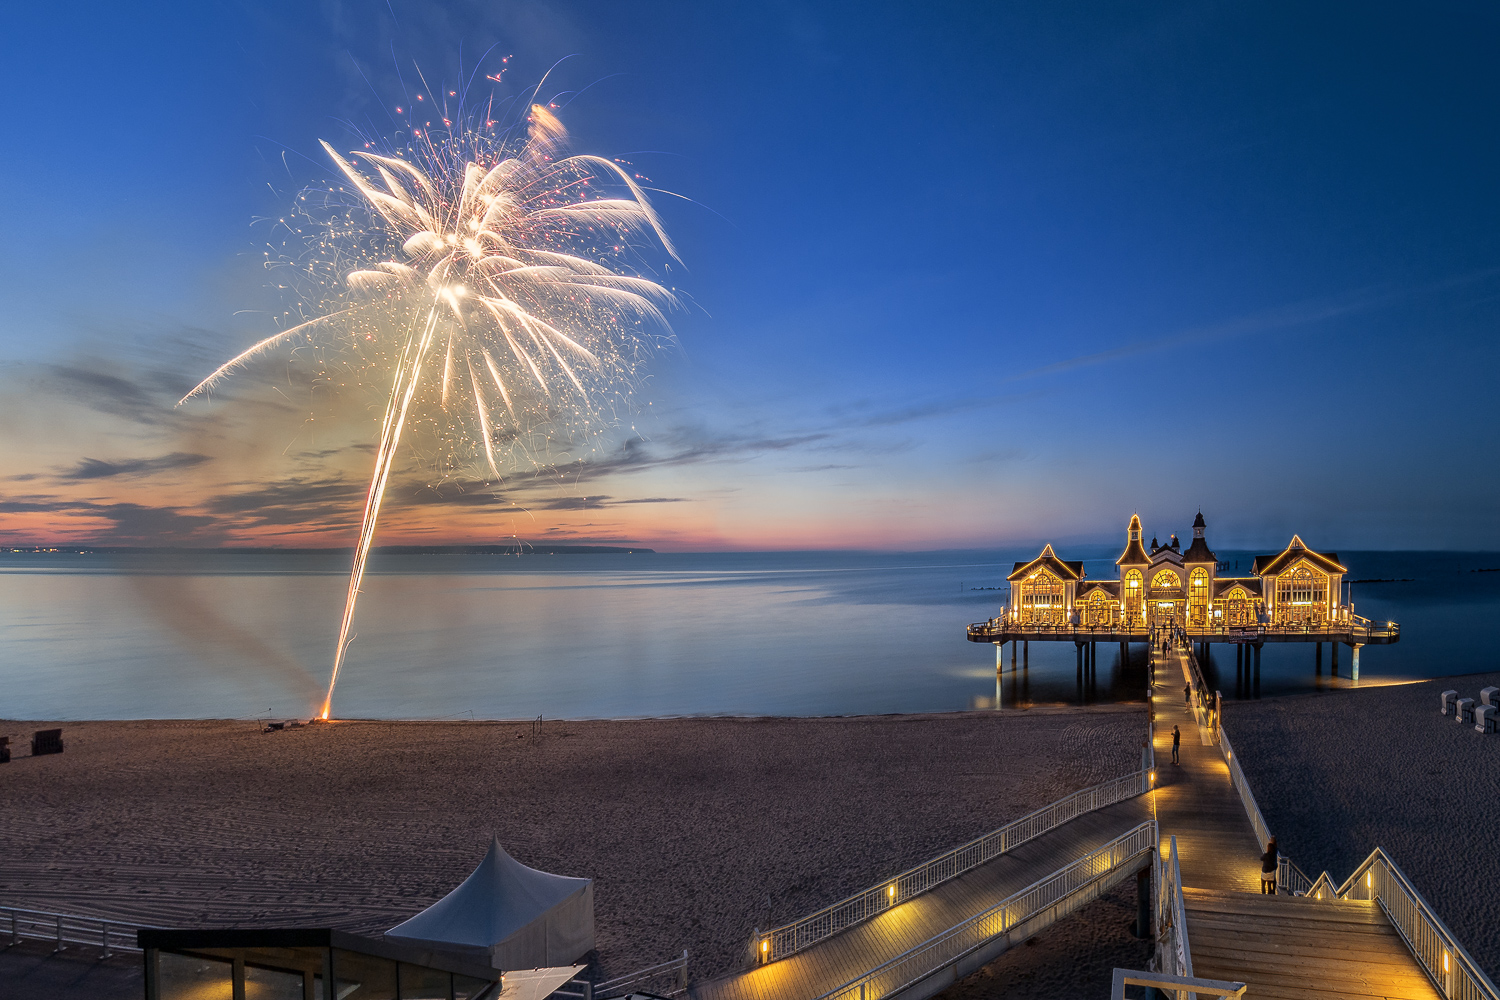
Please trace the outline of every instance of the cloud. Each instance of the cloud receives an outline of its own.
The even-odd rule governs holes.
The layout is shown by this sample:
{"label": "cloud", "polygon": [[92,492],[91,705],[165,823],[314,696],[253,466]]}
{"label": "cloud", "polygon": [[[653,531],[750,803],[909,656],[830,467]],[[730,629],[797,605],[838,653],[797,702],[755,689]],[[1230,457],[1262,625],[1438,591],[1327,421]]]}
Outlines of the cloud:
{"label": "cloud", "polygon": [[86,457],[75,467],[60,474],[61,479],[74,481],[85,480],[94,480],[121,476],[138,477],[174,469],[190,468],[212,460],[209,456],[195,453],[174,452],[155,458],[128,459],[111,462]]}

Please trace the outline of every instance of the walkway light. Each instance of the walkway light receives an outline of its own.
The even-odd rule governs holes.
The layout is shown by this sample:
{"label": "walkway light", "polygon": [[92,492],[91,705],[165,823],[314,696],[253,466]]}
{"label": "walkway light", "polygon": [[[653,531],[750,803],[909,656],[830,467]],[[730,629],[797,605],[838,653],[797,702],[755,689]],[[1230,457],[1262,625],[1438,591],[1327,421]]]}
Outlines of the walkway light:
{"label": "walkway light", "polygon": [[892,902],[894,901],[895,889],[895,885],[890,885],[887,890],[888,900]]}
{"label": "walkway light", "polygon": [[1369,890],[1372,886],[1372,872],[1367,870],[1366,879],[1366,886]]}
{"label": "walkway light", "polygon": [[769,956],[770,939],[768,938],[762,940],[760,947],[762,961],[767,961]]}
{"label": "walkway light", "polygon": [[1443,953],[1443,969],[1445,974],[1449,972],[1449,952],[1445,950]]}

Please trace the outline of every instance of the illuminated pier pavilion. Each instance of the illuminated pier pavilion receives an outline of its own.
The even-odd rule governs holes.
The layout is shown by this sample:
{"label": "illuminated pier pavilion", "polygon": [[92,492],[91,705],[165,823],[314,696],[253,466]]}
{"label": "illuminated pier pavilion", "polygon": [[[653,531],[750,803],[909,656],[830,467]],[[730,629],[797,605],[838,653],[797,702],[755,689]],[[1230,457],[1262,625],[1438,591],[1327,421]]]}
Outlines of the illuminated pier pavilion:
{"label": "illuminated pier pavilion", "polygon": [[1143,545],[1140,517],[1131,516],[1125,549],[1116,561],[1117,579],[1087,580],[1082,562],[1061,560],[1049,543],[1034,560],[1018,562],[1009,577],[1010,596],[1000,616],[968,626],[968,640],[997,645],[997,669],[1009,642],[1013,669],[1018,645],[1024,662],[1030,641],[1075,642],[1081,679],[1093,679],[1098,643],[1119,643],[1122,663],[1128,662],[1128,643],[1174,638],[1199,644],[1199,660],[1206,661],[1212,643],[1234,644],[1237,669],[1259,676],[1260,652],[1264,643],[1316,643],[1315,665],[1321,672],[1323,643],[1331,644],[1331,671],[1337,675],[1340,644],[1351,648],[1351,678],[1359,680],[1359,651],[1363,645],[1399,642],[1399,624],[1373,621],[1354,615],[1351,602],[1344,600],[1346,568],[1333,553],[1314,552],[1295,534],[1282,553],[1255,557],[1249,576],[1222,576],[1227,566],[1208,548],[1201,511],[1194,521],[1192,543],[1183,551],[1175,534],[1166,544]]}

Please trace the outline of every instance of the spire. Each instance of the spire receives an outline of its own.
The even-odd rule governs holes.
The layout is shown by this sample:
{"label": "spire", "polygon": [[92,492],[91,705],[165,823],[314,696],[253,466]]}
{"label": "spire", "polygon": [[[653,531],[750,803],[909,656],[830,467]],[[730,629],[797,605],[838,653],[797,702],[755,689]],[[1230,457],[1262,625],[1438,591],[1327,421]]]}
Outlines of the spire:
{"label": "spire", "polygon": [[1128,527],[1126,547],[1116,562],[1117,566],[1123,567],[1131,565],[1149,565],[1150,561],[1141,544],[1142,527],[1138,515],[1132,515]]}
{"label": "spire", "polygon": [[1216,555],[1208,548],[1205,538],[1206,523],[1200,510],[1195,518],[1193,525],[1194,538],[1191,545],[1184,554],[1184,563],[1217,563]]}

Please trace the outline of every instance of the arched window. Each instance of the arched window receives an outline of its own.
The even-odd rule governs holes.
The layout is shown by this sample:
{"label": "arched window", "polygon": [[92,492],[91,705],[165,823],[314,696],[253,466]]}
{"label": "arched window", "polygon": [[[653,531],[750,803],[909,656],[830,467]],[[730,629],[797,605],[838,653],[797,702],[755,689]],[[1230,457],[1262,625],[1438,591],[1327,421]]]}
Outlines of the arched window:
{"label": "arched window", "polygon": [[1046,569],[1038,569],[1022,582],[1022,612],[1031,622],[1049,622],[1060,625],[1064,610],[1064,585],[1060,579]]}
{"label": "arched window", "polygon": [[1115,602],[1104,589],[1097,589],[1090,593],[1086,601],[1087,619],[1087,624],[1091,626],[1107,626],[1113,624],[1115,606]]}
{"label": "arched window", "polygon": [[1237,586],[1230,589],[1224,599],[1226,605],[1228,624],[1233,627],[1246,627],[1254,624],[1253,617],[1253,605],[1247,592],[1242,588]]}
{"label": "arched window", "polygon": [[1189,580],[1189,606],[1192,623],[1196,625],[1202,625],[1206,623],[1209,587],[1208,571],[1200,566],[1192,570]]}
{"label": "arched window", "polygon": [[1165,589],[1178,590],[1181,586],[1181,581],[1177,574],[1170,570],[1162,570],[1153,577],[1151,584],[1152,590]]}
{"label": "arched window", "polygon": [[1139,570],[1131,569],[1126,572],[1124,582],[1123,602],[1126,616],[1128,621],[1133,623],[1138,622],[1141,615],[1143,596],[1143,576]]}
{"label": "arched window", "polygon": [[1276,612],[1278,620],[1285,623],[1303,623],[1321,619],[1326,612],[1328,588],[1327,576],[1314,570],[1304,562],[1278,577],[1276,587]]}

